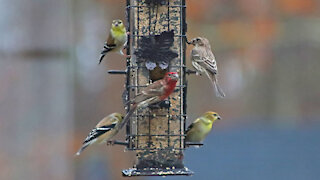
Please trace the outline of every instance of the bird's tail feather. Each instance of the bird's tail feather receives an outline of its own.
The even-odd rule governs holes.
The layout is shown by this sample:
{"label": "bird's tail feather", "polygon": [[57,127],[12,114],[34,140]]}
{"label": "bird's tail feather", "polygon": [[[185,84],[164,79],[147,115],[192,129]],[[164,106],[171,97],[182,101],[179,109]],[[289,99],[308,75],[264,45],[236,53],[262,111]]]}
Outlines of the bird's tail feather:
{"label": "bird's tail feather", "polygon": [[129,111],[126,115],[123,120],[119,126],[119,129],[123,129],[122,128],[128,121],[134,112],[137,108],[137,104],[135,104],[132,106],[131,107]]}
{"label": "bird's tail feather", "polygon": [[214,87],[215,91],[215,95],[218,97],[222,98],[225,97],[225,94],[220,86],[219,87],[218,81],[215,74],[214,75],[213,74],[211,78],[210,74],[206,71],[205,72],[206,74],[212,83]]}
{"label": "bird's tail feather", "polygon": [[225,97],[225,94],[219,85],[217,81],[214,83],[216,96],[221,98]]}
{"label": "bird's tail feather", "polygon": [[101,55],[99,61],[99,65],[101,63],[106,54],[114,48],[114,47],[111,46],[110,48],[109,46],[105,44],[103,49],[101,53]]}
{"label": "bird's tail feather", "polygon": [[79,156],[83,150],[87,148],[90,144],[90,142],[84,144],[83,145],[78,151],[75,155],[75,156]]}

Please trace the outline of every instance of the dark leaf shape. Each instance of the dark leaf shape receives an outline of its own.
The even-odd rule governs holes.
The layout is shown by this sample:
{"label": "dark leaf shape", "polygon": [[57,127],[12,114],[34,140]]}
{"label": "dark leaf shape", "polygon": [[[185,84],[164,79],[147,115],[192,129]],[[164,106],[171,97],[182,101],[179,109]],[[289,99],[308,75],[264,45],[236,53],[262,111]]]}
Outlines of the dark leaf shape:
{"label": "dark leaf shape", "polygon": [[167,31],[163,32],[159,35],[152,35],[144,37],[141,38],[138,43],[140,44],[139,48],[133,53],[137,56],[138,62],[144,62],[148,61],[158,64],[156,65],[163,64],[169,64],[171,60],[175,59],[174,58],[178,57],[178,54],[170,49],[173,45],[174,39],[174,32],[172,31]]}

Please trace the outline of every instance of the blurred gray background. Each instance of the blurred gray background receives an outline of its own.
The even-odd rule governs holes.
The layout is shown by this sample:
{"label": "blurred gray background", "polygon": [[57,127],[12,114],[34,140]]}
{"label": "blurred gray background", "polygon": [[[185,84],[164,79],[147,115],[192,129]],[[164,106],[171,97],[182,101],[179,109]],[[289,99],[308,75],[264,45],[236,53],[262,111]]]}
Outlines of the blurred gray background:
{"label": "blurred gray background", "polygon": [[[205,36],[210,40],[218,62],[221,84],[228,96],[224,99],[216,99],[206,78],[189,76],[188,101],[188,124],[207,110],[215,110],[224,118],[215,124],[214,130],[206,140],[204,147],[187,149],[185,153],[185,165],[196,173],[187,179],[282,179],[319,179],[320,175],[320,80],[320,2],[316,0],[210,0],[194,1],[190,0],[187,4],[188,37]],[[121,98],[125,77],[107,75],[107,69],[125,69],[125,59],[117,54],[110,54],[99,67],[98,63],[99,54],[113,18],[124,19],[125,1],[99,0],[40,0],[10,1],[0,0],[0,168],[0,180],[14,180],[25,179],[36,180],[45,179],[49,180],[86,179],[96,180],[107,179],[121,179],[121,170],[130,167],[134,164],[134,152],[125,152],[123,147],[95,146],[87,149],[80,157],[74,158],[74,154],[91,128],[106,115],[113,112],[123,112]],[[120,132],[118,139],[123,139],[124,132]],[[184,179],[187,177],[170,177],[170,179]],[[152,177],[142,179],[161,179]]]}

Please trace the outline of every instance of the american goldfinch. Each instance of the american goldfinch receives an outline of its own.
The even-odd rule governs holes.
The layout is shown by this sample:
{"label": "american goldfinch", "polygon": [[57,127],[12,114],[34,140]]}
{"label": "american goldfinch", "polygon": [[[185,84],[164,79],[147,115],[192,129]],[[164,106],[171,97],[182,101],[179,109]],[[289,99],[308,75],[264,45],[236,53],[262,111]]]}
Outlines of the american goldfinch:
{"label": "american goldfinch", "polygon": [[84,141],[82,146],[76,154],[76,155],[80,155],[81,152],[87,147],[92,144],[99,143],[103,143],[107,141],[111,138],[118,133],[119,129],[119,124],[122,122],[123,118],[122,114],[118,113],[113,113],[107,116],[98,123],[95,128],[94,127]]}
{"label": "american goldfinch", "polygon": [[202,75],[200,74],[205,73],[212,83],[215,89],[216,95],[218,97],[225,97],[225,94],[218,84],[217,76],[218,72],[217,65],[214,55],[211,50],[211,47],[209,42],[206,38],[200,37],[198,37],[193,39],[188,43],[193,45],[195,45],[194,46],[191,52],[191,59],[193,67],[196,69],[197,73],[198,74]]}
{"label": "american goldfinch", "polygon": [[152,104],[154,104],[164,100],[173,92],[176,86],[176,84],[179,78],[179,76],[177,72],[169,72],[161,79],[156,81],[149,85],[144,89],[143,89],[141,93],[137,95],[134,99],[127,103],[133,104],[132,105],[130,109],[130,110],[124,118],[123,122],[120,128],[128,121],[130,117],[136,109],[143,108],[145,108]]}
{"label": "american goldfinch", "polygon": [[188,128],[185,133],[186,135],[185,141],[188,142],[202,142],[211,130],[212,130],[213,124],[216,120],[220,120],[221,118],[216,112],[208,111],[203,115],[195,120]]}
{"label": "american goldfinch", "polygon": [[117,52],[121,54],[122,55],[124,55],[122,51],[127,42],[127,36],[126,29],[122,21],[118,19],[117,20],[113,20],[111,29],[107,40],[105,43],[100,57],[99,64],[101,63],[105,55],[109,52]]}

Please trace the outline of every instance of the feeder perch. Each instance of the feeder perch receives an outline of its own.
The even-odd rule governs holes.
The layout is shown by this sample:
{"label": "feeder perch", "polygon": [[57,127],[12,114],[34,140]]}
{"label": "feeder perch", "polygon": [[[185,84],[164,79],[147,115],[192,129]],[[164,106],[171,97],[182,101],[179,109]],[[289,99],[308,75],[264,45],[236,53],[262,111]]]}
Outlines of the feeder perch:
{"label": "feeder perch", "polygon": [[[188,146],[196,145],[199,146],[203,144],[185,144],[184,140],[185,136],[184,132],[186,128],[186,96],[187,86],[186,75],[194,73],[186,68],[185,56],[186,44],[185,0],[127,0],[127,4],[126,8],[127,14],[128,36],[127,55],[132,55],[131,58],[127,58],[127,68],[125,71],[121,70],[112,70],[108,72],[111,74],[126,74],[126,87],[123,95],[124,103],[131,100],[149,84],[163,77],[165,73],[171,71],[178,72],[180,77],[174,92],[167,100],[143,109],[138,109],[131,117],[126,126],[126,142],[114,141],[109,143],[127,146],[126,149],[136,152],[137,162],[133,167],[122,171],[123,176],[150,176],[191,175],[194,173],[183,165],[183,150]],[[129,111],[130,105],[126,105],[126,110]]]}

